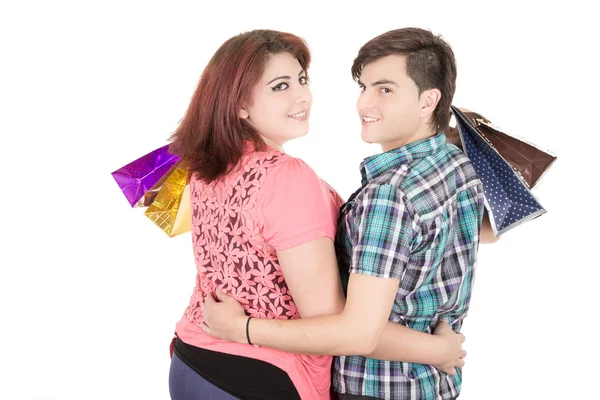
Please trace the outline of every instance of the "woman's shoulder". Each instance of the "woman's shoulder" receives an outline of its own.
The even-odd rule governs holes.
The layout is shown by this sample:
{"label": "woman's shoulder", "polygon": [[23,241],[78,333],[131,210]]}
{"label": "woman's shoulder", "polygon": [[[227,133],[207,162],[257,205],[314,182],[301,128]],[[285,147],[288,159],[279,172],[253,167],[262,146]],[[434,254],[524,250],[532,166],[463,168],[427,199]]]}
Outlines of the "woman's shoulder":
{"label": "woman's shoulder", "polygon": [[318,192],[323,192],[330,196],[336,205],[341,205],[343,201],[335,189],[321,178],[309,164],[300,158],[290,156],[286,154],[281,154],[269,175],[268,180],[270,184],[268,186],[282,190],[290,190],[290,185],[301,190],[304,197],[309,196]]}
{"label": "woman's shoulder", "polygon": [[273,161],[267,173],[272,176],[273,179],[280,179],[288,181],[291,180],[299,184],[303,184],[312,182],[321,181],[316,172],[302,159],[278,152],[278,153],[273,154]]}

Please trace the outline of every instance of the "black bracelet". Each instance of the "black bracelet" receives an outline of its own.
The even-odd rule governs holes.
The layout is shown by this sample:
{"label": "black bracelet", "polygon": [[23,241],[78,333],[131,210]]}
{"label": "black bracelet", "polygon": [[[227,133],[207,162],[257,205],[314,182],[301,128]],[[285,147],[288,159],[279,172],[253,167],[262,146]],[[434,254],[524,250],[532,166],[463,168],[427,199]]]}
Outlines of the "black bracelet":
{"label": "black bracelet", "polygon": [[246,325],[246,333],[248,344],[253,345],[253,344],[250,339],[249,334],[249,326],[250,320],[254,317],[248,317]]}

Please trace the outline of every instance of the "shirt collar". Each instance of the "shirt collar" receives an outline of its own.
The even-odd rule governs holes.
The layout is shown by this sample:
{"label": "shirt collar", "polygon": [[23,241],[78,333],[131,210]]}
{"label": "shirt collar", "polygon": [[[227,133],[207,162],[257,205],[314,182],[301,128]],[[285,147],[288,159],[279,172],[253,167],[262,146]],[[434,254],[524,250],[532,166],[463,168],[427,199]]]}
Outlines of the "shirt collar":
{"label": "shirt collar", "polygon": [[446,135],[441,131],[440,133],[432,137],[413,142],[406,145],[383,153],[374,155],[364,159],[360,166],[363,187],[368,182],[385,172],[399,167],[412,161],[420,159],[435,153],[442,146],[446,144]]}

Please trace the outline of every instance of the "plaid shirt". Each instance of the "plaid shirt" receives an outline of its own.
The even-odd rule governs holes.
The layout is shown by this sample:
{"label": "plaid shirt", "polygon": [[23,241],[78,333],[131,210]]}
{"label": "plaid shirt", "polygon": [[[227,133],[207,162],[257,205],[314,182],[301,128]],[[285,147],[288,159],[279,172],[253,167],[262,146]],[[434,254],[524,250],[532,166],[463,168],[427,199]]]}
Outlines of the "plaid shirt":
{"label": "plaid shirt", "polygon": [[[342,208],[336,240],[336,247],[343,286],[346,291],[350,272],[383,278],[400,279],[397,295],[390,315],[390,320],[420,331],[431,333],[440,319],[445,318],[455,331],[459,331],[469,306],[484,207],[483,188],[470,162],[459,149],[447,142],[444,134],[440,133],[434,137],[411,143],[403,147],[367,158],[361,165],[362,187],[354,193]],[[429,365],[384,361],[358,356],[335,357],[333,382],[336,392],[387,399],[451,399],[459,394],[462,380],[460,369],[454,376],[450,376]]]}

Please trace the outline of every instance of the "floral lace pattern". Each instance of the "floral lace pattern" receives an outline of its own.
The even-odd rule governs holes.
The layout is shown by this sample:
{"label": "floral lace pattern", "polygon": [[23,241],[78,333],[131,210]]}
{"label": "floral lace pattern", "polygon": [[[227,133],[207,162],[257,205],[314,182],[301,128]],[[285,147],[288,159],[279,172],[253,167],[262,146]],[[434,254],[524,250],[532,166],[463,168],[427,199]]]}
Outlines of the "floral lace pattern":
{"label": "floral lace pattern", "polygon": [[258,192],[270,168],[288,156],[278,153],[255,153],[245,157],[242,163],[242,170],[231,174],[223,180],[209,185],[197,180],[191,181],[192,235],[197,272],[196,286],[183,317],[198,325],[202,322],[201,308],[204,302],[204,296],[220,291],[226,292],[240,302],[249,316],[274,319],[294,319],[299,318],[298,312],[285,281],[277,257],[275,249],[267,244],[263,238],[255,210]]}

